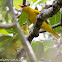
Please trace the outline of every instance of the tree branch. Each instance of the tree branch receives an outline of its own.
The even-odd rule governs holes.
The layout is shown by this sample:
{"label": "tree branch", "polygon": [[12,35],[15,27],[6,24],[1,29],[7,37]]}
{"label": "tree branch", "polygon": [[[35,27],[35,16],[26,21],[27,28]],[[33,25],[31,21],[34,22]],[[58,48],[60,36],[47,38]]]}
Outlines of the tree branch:
{"label": "tree branch", "polygon": [[26,4],[26,0],[23,0],[23,5],[25,5]]}
{"label": "tree branch", "polygon": [[43,22],[49,18],[50,17],[51,17],[57,13],[60,9],[62,5],[62,0],[54,0],[52,7],[49,8],[45,10],[41,11],[42,12],[38,15],[37,16],[36,23],[33,30],[30,34],[27,39],[28,39],[31,44],[32,39],[35,37],[39,35],[39,30]]}
{"label": "tree branch", "polygon": [[9,29],[14,27],[16,25],[13,23],[10,25],[0,25],[0,29]]}
{"label": "tree branch", "polygon": [[22,44],[23,44],[24,48],[26,51],[29,57],[30,61],[31,62],[37,62],[36,58],[32,49],[29,42],[25,37],[21,29],[19,24],[16,19],[14,11],[11,3],[12,3],[12,0],[8,0],[8,5],[7,6],[9,7],[11,18],[12,16],[13,22],[14,24],[15,22],[15,27],[18,33]]}

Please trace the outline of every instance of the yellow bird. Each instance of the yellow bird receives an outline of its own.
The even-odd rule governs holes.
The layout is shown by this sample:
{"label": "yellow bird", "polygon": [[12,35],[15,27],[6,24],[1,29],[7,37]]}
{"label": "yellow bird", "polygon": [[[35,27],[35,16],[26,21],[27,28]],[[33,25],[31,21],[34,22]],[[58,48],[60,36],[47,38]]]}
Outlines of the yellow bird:
{"label": "yellow bird", "polygon": [[[26,11],[27,15],[27,17],[31,23],[35,24],[37,15],[41,13],[37,10],[35,10],[29,7],[29,6],[20,5],[18,6],[22,7],[23,10]],[[60,39],[60,36],[54,31],[53,30],[49,24],[48,24],[44,21],[41,27],[41,29],[42,29],[49,32],[50,33],[58,40]]]}
{"label": "yellow bird", "polygon": [[26,36],[27,34],[28,36],[29,32],[28,25],[26,21],[25,24],[24,22],[22,26],[22,30]]}

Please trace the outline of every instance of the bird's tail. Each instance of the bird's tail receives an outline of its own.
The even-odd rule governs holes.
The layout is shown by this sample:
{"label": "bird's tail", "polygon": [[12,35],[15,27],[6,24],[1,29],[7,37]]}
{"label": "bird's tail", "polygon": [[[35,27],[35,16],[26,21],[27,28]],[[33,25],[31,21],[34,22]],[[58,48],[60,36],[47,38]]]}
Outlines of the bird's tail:
{"label": "bird's tail", "polygon": [[52,30],[51,34],[58,40],[60,39],[60,37],[56,32]]}
{"label": "bird's tail", "polygon": [[48,24],[44,21],[41,27],[41,29],[42,29],[49,32],[50,33],[58,40],[60,39],[60,36],[54,31],[53,30],[49,24]]}

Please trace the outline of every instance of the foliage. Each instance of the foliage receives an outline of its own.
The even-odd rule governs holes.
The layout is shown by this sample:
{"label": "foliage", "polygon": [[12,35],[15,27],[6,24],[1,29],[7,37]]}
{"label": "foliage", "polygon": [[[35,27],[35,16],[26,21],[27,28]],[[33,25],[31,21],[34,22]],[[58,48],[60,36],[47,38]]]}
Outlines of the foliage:
{"label": "foliage", "polygon": [[[52,17],[49,18],[49,22],[50,20],[49,24],[52,25],[59,23],[60,23],[60,12],[61,14],[60,10],[57,14]],[[62,30],[62,28],[60,27],[58,27],[54,29],[56,32],[60,32],[58,31]]]}
{"label": "foliage", "polygon": [[14,0],[13,3],[13,4],[17,9],[21,9],[19,8],[21,7],[17,6],[22,4],[22,0]]}
{"label": "foliage", "polygon": [[4,8],[7,1],[8,0],[0,0],[0,10],[2,10]]}
{"label": "foliage", "polygon": [[23,22],[24,24],[27,20],[28,25],[30,25],[31,24],[28,19],[27,16],[26,12],[24,11],[23,11],[19,19],[19,23],[22,28]]}
{"label": "foliage", "polygon": [[[10,28],[12,29],[0,29],[0,58],[7,58],[11,59],[16,57],[17,50],[21,48],[22,46],[20,39],[18,35],[19,34],[15,32],[14,28]],[[58,49],[57,49],[52,46],[56,46],[57,45],[56,42],[58,41],[52,38],[51,39],[50,41],[49,39],[51,36],[46,40],[43,40],[31,42],[33,43],[31,45],[37,59],[37,61],[40,61],[42,57],[43,58],[47,60],[53,59],[57,54]],[[12,23],[12,19],[10,14],[8,12],[5,6],[7,0],[0,0],[0,25],[4,25],[3,21],[4,22],[7,24],[11,24]],[[20,27],[23,27],[23,25],[27,20],[27,24],[28,26],[31,25],[31,24],[28,19],[27,16],[26,12],[24,11],[22,12],[21,10],[21,13],[20,18],[16,18],[20,20],[19,21]],[[49,24],[52,25],[56,24],[60,22],[60,12],[61,14],[60,10],[57,14],[52,17],[49,18]],[[18,9],[16,10],[21,9],[18,5],[22,5],[23,1],[21,0],[13,0],[13,4],[16,9],[14,10]],[[61,32],[62,30],[62,28],[60,27],[58,27],[54,29],[56,32]],[[35,5],[46,2],[47,1],[49,0],[41,0],[40,2]],[[33,1],[33,5],[37,0],[31,0],[28,1],[31,3]],[[59,50],[60,48],[60,52],[62,52],[62,48],[60,46]],[[26,32],[31,30],[33,29],[27,29]],[[27,56],[27,61],[29,62],[29,58]],[[45,39],[45,35],[44,33],[44,37]],[[3,9],[4,7],[4,11]],[[22,30],[23,32],[23,29]]]}
{"label": "foliage", "polygon": [[40,60],[44,52],[44,44],[43,46],[42,42],[38,41],[37,42],[33,42],[31,45],[36,56],[38,61]]}
{"label": "foliage", "polygon": [[[42,42],[38,41],[34,42],[31,44],[31,45],[34,52],[37,59],[38,62],[40,59],[41,59],[44,52],[44,44],[43,46]],[[27,58],[27,62],[30,62],[28,56]]]}

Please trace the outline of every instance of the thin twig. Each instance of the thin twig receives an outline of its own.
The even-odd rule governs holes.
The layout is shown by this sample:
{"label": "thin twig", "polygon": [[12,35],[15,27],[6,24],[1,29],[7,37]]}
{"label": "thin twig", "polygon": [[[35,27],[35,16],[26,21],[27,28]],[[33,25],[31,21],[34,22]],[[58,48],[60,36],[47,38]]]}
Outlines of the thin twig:
{"label": "thin twig", "polygon": [[0,29],[9,29],[14,27],[16,25],[13,23],[10,25],[0,25]]}

